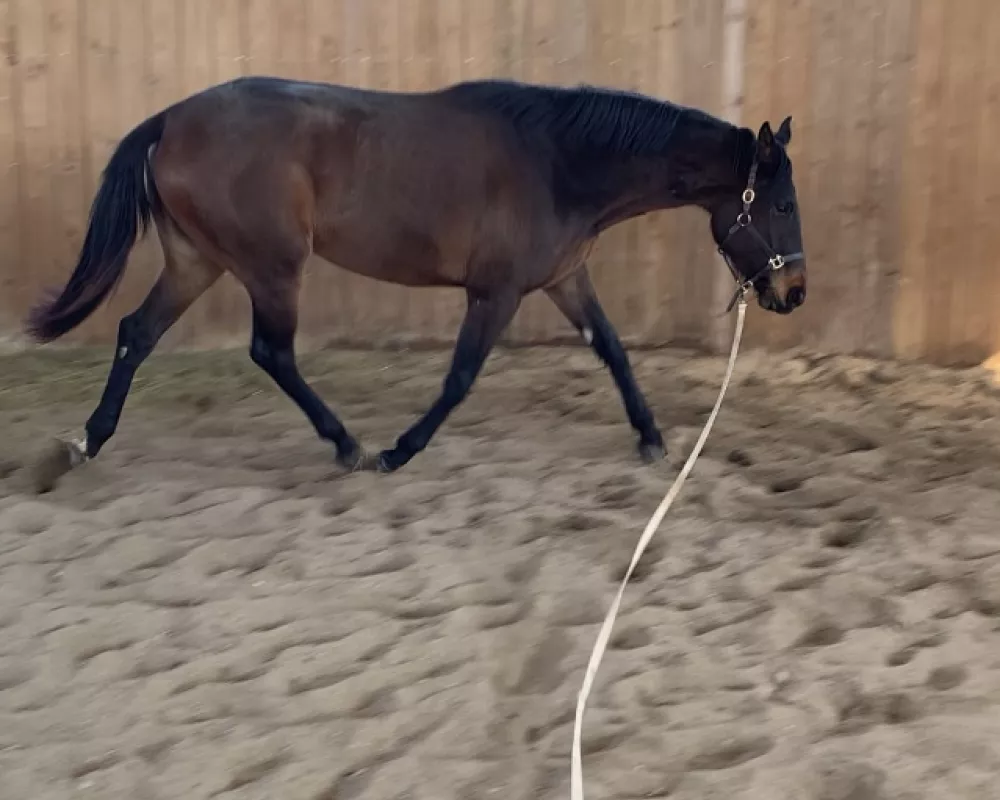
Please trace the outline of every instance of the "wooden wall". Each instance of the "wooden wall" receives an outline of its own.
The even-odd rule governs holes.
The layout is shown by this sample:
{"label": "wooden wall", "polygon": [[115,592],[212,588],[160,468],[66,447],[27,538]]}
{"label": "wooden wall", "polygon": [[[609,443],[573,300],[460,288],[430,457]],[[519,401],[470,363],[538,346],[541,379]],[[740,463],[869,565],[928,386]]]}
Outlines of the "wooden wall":
{"label": "wooden wall", "polygon": [[[810,302],[787,319],[751,312],[749,341],[777,349],[802,344],[814,349],[953,362],[978,360],[999,349],[1000,227],[994,220],[1000,173],[1000,4],[993,0],[321,0],[0,0],[0,333],[16,334],[23,314],[45,286],[62,284],[72,267],[99,172],[116,141],[141,118],[201,87],[239,75],[267,73],[379,87],[422,89],[480,75],[568,84],[586,82],[636,89],[752,125],[794,116],[792,148],[810,258]],[[593,258],[596,283],[609,314],[630,343],[726,345],[729,321],[718,316],[731,287],[700,212],[684,210],[648,216],[606,233]],[[303,304],[304,337],[315,342],[385,343],[392,340],[451,341],[461,316],[461,299],[453,292],[383,287],[318,262],[310,264]],[[240,289],[226,282],[200,301],[169,336],[172,343],[220,344],[246,340],[247,303]],[[74,339],[108,341],[120,316],[140,300],[159,266],[156,238],[137,247],[125,286]],[[571,333],[542,297],[529,300],[507,337],[518,342],[554,341]]]}

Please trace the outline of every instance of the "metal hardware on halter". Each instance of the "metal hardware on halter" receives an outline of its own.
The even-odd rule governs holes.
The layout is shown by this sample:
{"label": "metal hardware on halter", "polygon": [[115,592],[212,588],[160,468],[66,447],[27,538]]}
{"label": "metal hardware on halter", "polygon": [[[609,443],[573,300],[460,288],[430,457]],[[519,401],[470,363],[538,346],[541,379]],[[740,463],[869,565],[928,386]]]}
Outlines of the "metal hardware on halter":
{"label": "metal hardware on halter", "polygon": [[[758,162],[755,156],[750,169],[747,185],[741,196],[743,207],[718,248],[737,284],[736,292],[726,308],[726,313],[730,312],[737,302],[745,300],[747,294],[753,289],[755,281],[768,271],[777,271],[785,267],[789,262],[804,259],[804,254],[800,252],[783,255],[775,252],[771,246],[752,224],[751,207],[756,198],[755,186],[758,167]],[[745,230],[756,239],[768,255],[767,264],[751,277],[747,279],[742,278],[725,249],[727,242],[741,230]]]}

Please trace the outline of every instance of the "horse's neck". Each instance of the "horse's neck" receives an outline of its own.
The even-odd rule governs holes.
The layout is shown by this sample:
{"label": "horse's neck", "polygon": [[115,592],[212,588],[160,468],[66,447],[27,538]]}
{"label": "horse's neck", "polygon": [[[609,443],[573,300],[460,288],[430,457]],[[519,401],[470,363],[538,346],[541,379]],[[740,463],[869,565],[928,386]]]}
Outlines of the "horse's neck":
{"label": "horse's neck", "polygon": [[602,229],[653,211],[689,206],[698,206],[707,210],[715,199],[728,193],[738,195],[743,188],[738,175],[737,149],[741,146],[739,130],[726,124],[700,120],[695,123],[680,125],[670,146],[662,155],[635,156],[612,162],[605,169],[604,183],[606,188],[603,206],[598,213],[597,228]]}

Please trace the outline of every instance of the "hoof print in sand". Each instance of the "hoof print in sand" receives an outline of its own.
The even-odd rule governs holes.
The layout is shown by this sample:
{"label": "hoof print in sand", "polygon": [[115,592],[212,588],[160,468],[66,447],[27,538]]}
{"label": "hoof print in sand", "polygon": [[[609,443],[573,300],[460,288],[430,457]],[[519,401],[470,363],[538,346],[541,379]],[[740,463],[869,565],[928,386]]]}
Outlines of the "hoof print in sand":
{"label": "hoof print in sand", "polygon": [[556,525],[559,530],[572,533],[579,533],[604,527],[607,523],[605,519],[597,515],[578,511],[567,514],[557,521]]}
{"label": "hoof print in sand", "polygon": [[73,445],[59,440],[53,440],[41,454],[31,470],[31,481],[34,492],[39,495],[51,492],[56,486],[59,480],[76,466],[81,458],[75,451]]}
{"label": "hoof print in sand", "polygon": [[372,557],[363,560],[353,572],[354,577],[371,577],[405,571],[416,563],[416,558],[407,551],[400,549],[395,549],[386,553],[380,553]]}
{"label": "hoof print in sand", "polygon": [[915,720],[922,716],[922,711],[918,702],[911,696],[902,692],[887,693],[879,699],[884,723],[892,725],[904,724]]}
{"label": "hoof print in sand", "polygon": [[956,688],[965,682],[968,677],[968,672],[967,668],[961,665],[949,665],[933,669],[929,674],[927,680],[927,686],[938,691],[947,691]]}
{"label": "hoof print in sand", "polygon": [[513,625],[527,618],[535,605],[531,597],[497,606],[485,607],[477,610],[476,618],[479,630],[490,630]]}
{"label": "hoof print in sand", "polygon": [[610,644],[612,649],[625,651],[638,649],[647,646],[653,642],[653,638],[647,628],[639,626],[624,627],[618,631],[611,637]]}
{"label": "hoof print in sand", "polygon": [[918,649],[911,645],[896,650],[892,652],[886,657],[885,662],[886,666],[895,667],[903,666],[910,663],[917,656]]}
{"label": "hoof print in sand", "polygon": [[0,481],[8,479],[10,477],[21,468],[21,464],[14,460],[0,458]]}
{"label": "hoof print in sand", "polygon": [[843,760],[828,760],[810,766],[811,781],[810,792],[802,796],[814,800],[880,800],[884,797],[883,790],[886,780],[886,775],[883,771],[864,762]]}
{"label": "hoof print in sand", "polygon": [[864,542],[868,535],[869,525],[866,521],[838,521],[829,524],[820,530],[819,536],[824,546],[841,549],[857,547]]}
{"label": "hoof print in sand", "polygon": [[858,681],[852,678],[842,678],[833,682],[828,689],[827,698],[836,720],[831,733],[842,736],[861,734],[880,724],[899,725],[919,718],[923,713],[919,703],[912,695],[902,692],[866,692]]}
{"label": "hoof print in sand", "polygon": [[609,509],[627,509],[632,507],[640,487],[634,478],[626,477],[609,479],[600,485],[597,492],[597,500],[602,507]]}
{"label": "hoof print in sand", "polygon": [[779,608],[775,614],[772,623],[775,643],[780,649],[816,648],[834,645],[844,640],[845,632],[841,625],[823,612],[818,610],[807,610],[793,611]]}
{"label": "hoof print in sand", "polygon": [[746,763],[769,753],[774,748],[774,739],[765,735],[748,735],[732,736],[728,734],[719,734],[719,737],[709,737],[699,745],[696,752],[690,757],[687,763],[688,769],[692,771],[711,771],[729,769]]}
{"label": "hoof print in sand", "polygon": [[495,679],[500,689],[511,694],[542,694],[554,691],[563,683],[566,677],[566,669],[562,662],[572,649],[568,635],[561,628],[554,628],[539,641],[528,647],[519,647],[516,655],[512,653]]}
{"label": "hoof print in sand", "polygon": [[754,462],[750,454],[743,450],[739,449],[733,449],[728,453],[727,458],[728,463],[741,467],[747,467],[752,466]]}
{"label": "hoof print in sand", "polygon": [[972,589],[972,608],[983,616],[994,617],[1000,617],[1000,564],[985,571],[979,578]]}

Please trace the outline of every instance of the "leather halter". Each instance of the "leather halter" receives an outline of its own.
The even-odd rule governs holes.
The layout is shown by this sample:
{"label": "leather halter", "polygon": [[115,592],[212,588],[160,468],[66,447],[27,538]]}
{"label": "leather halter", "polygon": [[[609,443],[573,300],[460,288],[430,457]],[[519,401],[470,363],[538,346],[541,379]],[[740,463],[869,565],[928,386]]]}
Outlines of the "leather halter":
{"label": "leather halter", "polygon": [[[756,197],[755,188],[758,166],[758,161],[755,154],[750,170],[747,186],[741,196],[743,207],[718,248],[733,276],[737,284],[736,292],[726,308],[727,312],[731,311],[735,304],[752,289],[756,280],[769,271],[778,271],[791,262],[804,259],[804,252],[785,254],[778,254],[753,225],[750,209]],[[749,278],[745,279],[741,277],[725,247],[731,238],[740,231],[746,231],[762,246],[768,257],[767,263]]]}

